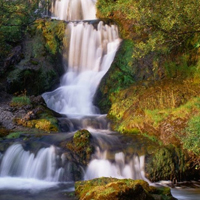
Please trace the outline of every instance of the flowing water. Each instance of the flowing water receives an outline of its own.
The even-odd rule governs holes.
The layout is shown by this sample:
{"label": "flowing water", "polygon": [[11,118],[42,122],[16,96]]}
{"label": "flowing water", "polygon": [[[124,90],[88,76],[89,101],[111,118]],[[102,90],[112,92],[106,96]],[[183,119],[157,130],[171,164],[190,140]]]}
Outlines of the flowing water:
{"label": "flowing water", "polygon": [[[66,33],[64,39],[63,64],[66,72],[61,79],[59,87],[54,91],[45,93],[42,95],[49,108],[66,116],[63,120],[67,121],[70,131],[66,133],[62,133],[52,136],[44,137],[30,144],[25,141],[21,140],[9,146],[4,154],[0,155],[0,200],[7,200],[13,199],[25,200],[34,199],[38,200],[53,199],[61,200],[68,199],[76,199],[69,194],[73,189],[74,182],[77,171],[81,174],[81,178],[85,180],[103,176],[122,178],[143,179],[149,182],[145,177],[145,145],[145,141],[140,141],[136,138],[133,140],[125,139],[118,134],[109,131],[109,124],[106,120],[106,115],[100,115],[97,107],[93,105],[93,98],[97,88],[102,78],[108,70],[113,60],[121,41],[118,34],[118,30],[116,25],[107,25],[100,21],[96,20],[96,16],[95,0],[53,0],[51,7],[52,17],[63,20],[72,21],[67,23]],[[93,144],[96,148],[91,160],[86,169],[78,164],[74,165],[74,163],[68,159],[69,152],[65,152],[60,146],[61,142],[66,141],[73,137],[74,131],[82,128],[86,128],[91,132],[93,140]],[[192,192],[179,189],[173,189],[172,192],[178,199],[183,200],[187,199],[196,200],[199,195],[199,191]],[[91,23],[83,20],[95,20]]]}

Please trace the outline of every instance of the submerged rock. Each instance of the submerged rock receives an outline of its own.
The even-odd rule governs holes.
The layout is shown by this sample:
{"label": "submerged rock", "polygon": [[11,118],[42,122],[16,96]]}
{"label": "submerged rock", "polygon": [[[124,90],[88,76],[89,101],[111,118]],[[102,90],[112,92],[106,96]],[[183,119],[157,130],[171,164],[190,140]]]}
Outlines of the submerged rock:
{"label": "submerged rock", "polygon": [[158,188],[151,186],[145,181],[141,180],[123,179],[110,178],[102,177],[104,178],[99,178],[91,180],[85,181],[80,181],[75,183],[75,193],[79,198],[81,200],[92,200],[90,199],[99,200],[130,200],[134,199],[141,200],[157,200],[161,199],[170,200],[174,200],[176,199],[172,196],[169,188]]}

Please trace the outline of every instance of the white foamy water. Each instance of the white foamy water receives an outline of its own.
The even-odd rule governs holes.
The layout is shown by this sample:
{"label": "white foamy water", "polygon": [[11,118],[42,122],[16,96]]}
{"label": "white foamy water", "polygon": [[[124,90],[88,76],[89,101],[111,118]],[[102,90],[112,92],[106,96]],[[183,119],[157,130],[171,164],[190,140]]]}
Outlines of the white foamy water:
{"label": "white foamy water", "polygon": [[60,87],[53,91],[45,93],[42,95],[48,107],[57,112],[71,116],[82,116],[98,114],[98,110],[92,103],[95,92],[102,78],[108,70],[113,60],[121,40],[119,39],[117,26],[113,25],[109,26],[107,25],[103,25],[103,22],[99,22],[96,30],[93,25],[82,22],[79,23],[69,23],[67,27],[66,33],[69,37],[69,49],[64,51],[63,57],[67,60],[66,62],[68,67],[67,71],[62,78]]}
{"label": "white foamy water", "polygon": [[62,168],[58,168],[56,165],[56,157],[55,148],[56,147],[52,146],[48,148],[43,148],[39,150],[37,154],[34,154],[28,151],[24,150],[21,144],[14,144],[8,148],[3,157],[0,168],[0,177],[2,178],[9,177],[9,176],[22,178],[26,179],[30,178],[31,179],[41,180],[45,181],[58,182],[62,176],[63,170]]}
{"label": "white foamy water", "polygon": [[56,182],[50,182],[36,179],[28,178],[12,177],[0,177],[0,190],[27,190],[33,192],[37,192],[46,189],[50,188],[54,188],[58,187],[58,183]]}
{"label": "white foamy water", "polygon": [[86,171],[84,178],[86,180],[103,177],[110,177],[122,179],[126,178],[135,179],[141,179],[145,180],[150,183],[148,179],[145,178],[145,173],[144,169],[145,161],[145,156],[140,156],[133,155],[132,160],[131,158],[127,164],[125,161],[125,156],[123,152],[116,153],[115,156],[114,161],[110,162],[107,158],[106,160],[107,155],[106,152],[102,152],[97,151],[96,154],[97,159],[93,159],[89,164]]}
{"label": "white foamy water", "polygon": [[53,0],[52,3],[51,9],[52,15],[52,17],[55,17],[61,20],[71,21],[82,20],[87,20],[96,19],[96,10],[95,3],[96,5],[96,0]]}

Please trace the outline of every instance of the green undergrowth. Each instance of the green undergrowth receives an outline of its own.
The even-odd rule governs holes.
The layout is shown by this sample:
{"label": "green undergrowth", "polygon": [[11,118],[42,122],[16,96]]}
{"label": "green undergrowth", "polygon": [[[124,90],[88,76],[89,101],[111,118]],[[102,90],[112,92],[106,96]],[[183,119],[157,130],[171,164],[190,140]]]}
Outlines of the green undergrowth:
{"label": "green undergrowth", "polygon": [[23,132],[13,132],[11,133],[5,138],[10,139],[15,139],[19,138],[22,133]]}
{"label": "green undergrowth", "polygon": [[[65,32],[66,24],[64,21],[60,21],[47,19],[38,19],[37,21],[36,19],[34,26],[31,26],[28,30],[29,34],[38,36],[37,38],[36,36],[37,45],[38,46],[34,45],[34,49],[35,55],[36,56],[38,52],[37,49],[39,49],[44,48],[41,46],[43,42],[44,44],[45,50],[54,55],[62,52],[62,45]],[[40,37],[42,34],[43,38]]]}
{"label": "green undergrowth", "polygon": [[134,86],[116,93],[112,97],[112,106],[107,116],[113,121],[113,129],[122,133],[140,133],[153,139],[157,138],[163,142],[163,144],[168,144],[172,143],[176,145],[183,145],[184,148],[198,155],[199,155],[199,131],[198,122],[200,115],[200,89],[198,84],[194,84],[191,80],[178,81],[172,80],[167,80],[155,84],[147,89],[142,86]]}
{"label": "green undergrowth", "polygon": [[189,150],[190,151],[194,152],[196,155],[200,155],[200,112],[199,114],[194,116],[189,120],[188,125],[186,128],[185,133],[180,139],[182,141],[183,145],[184,148]]}
{"label": "green undergrowth", "polygon": [[132,52],[133,54],[133,49],[134,43],[130,40],[123,40],[121,44],[115,58],[113,63],[112,63],[111,67],[105,77],[101,81],[97,96],[98,98],[97,103],[103,113],[107,113],[111,105],[110,99],[109,98],[112,93],[128,87],[135,82],[134,80],[134,76],[136,69],[137,68],[133,65]]}
{"label": "green undergrowth", "polygon": [[17,96],[12,98],[10,105],[16,107],[14,106],[18,107],[16,106],[21,106],[30,105],[31,103],[30,98],[25,95],[21,96]]}
{"label": "green undergrowth", "polygon": [[174,180],[181,181],[189,168],[187,161],[187,156],[186,156],[184,151],[180,148],[174,147],[173,145],[169,145],[167,146],[160,146],[156,151],[154,155],[149,160],[147,165],[146,166],[146,171],[148,175],[150,180],[154,182],[156,181],[163,180],[169,180],[173,181]]}

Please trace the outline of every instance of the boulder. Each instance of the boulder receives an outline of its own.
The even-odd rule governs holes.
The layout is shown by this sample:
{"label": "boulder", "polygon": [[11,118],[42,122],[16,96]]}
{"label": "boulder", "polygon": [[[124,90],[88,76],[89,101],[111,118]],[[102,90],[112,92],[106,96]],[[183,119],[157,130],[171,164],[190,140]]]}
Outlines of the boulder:
{"label": "boulder", "polygon": [[79,181],[75,183],[75,193],[78,197],[81,200],[92,200],[90,199],[97,200],[131,200],[135,199],[140,200],[158,200],[162,199],[169,200],[175,200],[175,198],[171,195],[170,188],[164,187],[166,188],[157,188],[149,185],[146,181],[142,180],[122,179],[111,178],[101,177],[103,178],[92,179],[94,180],[83,181]]}

